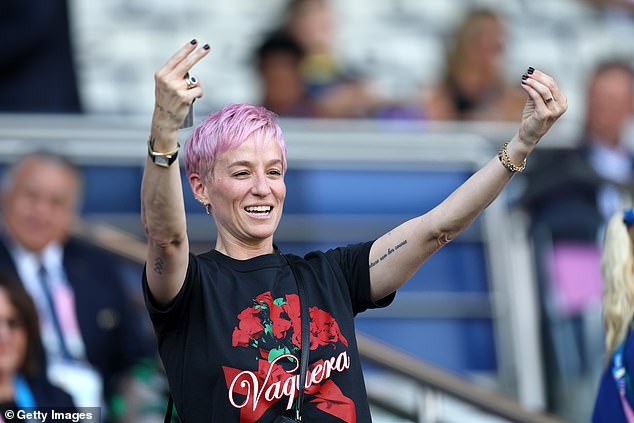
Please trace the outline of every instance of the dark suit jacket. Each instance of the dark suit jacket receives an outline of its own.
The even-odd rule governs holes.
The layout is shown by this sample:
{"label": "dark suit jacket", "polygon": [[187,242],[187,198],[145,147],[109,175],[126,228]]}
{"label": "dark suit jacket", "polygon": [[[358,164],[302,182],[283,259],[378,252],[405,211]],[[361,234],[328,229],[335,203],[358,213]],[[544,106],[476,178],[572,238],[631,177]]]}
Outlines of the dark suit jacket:
{"label": "dark suit jacket", "polygon": [[[147,318],[140,309],[134,308],[118,272],[119,264],[115,256],[106,251],[76,239],[70,239],[64,246],[64,267],[68,280],[74,291],[76,312],[81,334],[86,348],[87,359],[99,372],[104,380],[106,397],[112,393],[116,376],[134,365],[144,358],[155,357],[155,344],[146,324]],[[0,270],[13,275],[19,280],[16,269],[4,240],[0,239]]]}
{"label": "dark suit jacket", "polygon": [[74,404],[71,396],[63,390],[51,384],[43,377],[37,377],[28,381],[31,390],[37,407],[55,407],[74,408]]}
{"label": "dark suit jacket", "polygon": [[[531,158],[524,177],[527,183],[526,189],[519,201],[520,205],[530,213],[533,230],[537,227],[547,228],[553,239],[595,241],[598,231],[604,220],[597,205],[597,197],[599,189],[606,184],[613,185],[620,190],[634,194],[634,185],[617,185],[601,177],[590,165],[590,151],[585,142],[582,147],[575,149],[557,149],[538,151]],[[634,158],[631,163],[634,167]]]}

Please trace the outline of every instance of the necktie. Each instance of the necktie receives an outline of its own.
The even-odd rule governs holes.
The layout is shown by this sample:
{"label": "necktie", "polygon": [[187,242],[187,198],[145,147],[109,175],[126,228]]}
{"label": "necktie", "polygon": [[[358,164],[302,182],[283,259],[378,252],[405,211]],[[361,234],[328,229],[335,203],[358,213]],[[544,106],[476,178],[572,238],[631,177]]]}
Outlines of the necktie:
{"label": "necktie", "polygon": [[55,334],[58,339],[61,353],[63,358],[68,360],[72,360],[72,356],[66,344],[61,325],[57,313],[57,311],[50,287],[50,280],[49,275],[45,267],[41,263],[38,272],[38,276],[47,305],[49,311],[49,315]]}

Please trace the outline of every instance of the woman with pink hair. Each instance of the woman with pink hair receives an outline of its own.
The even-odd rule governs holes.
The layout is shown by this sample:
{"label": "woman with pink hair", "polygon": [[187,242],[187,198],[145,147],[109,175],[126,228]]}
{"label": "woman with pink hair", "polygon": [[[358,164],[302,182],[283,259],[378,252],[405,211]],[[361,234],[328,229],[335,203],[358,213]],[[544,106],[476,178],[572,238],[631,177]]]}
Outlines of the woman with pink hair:
{"label": "woman with pink hair", "polygon": [[234,421],[249,422],[296,421],[287,417],[292,413],[296,420],[327,422],[371,422],[354,330],[354,316],[364,310],[389,305],[397,291],[436,250],[460,234],[497,196],[515,172],[523,170],[526,158],[567,107],[567,99],[551,77],[531,67],[521,78],[521,86],[528,96],[517,134],[487,164],[433,210],[404,223],[374,241],[306,254],[303,258],[281,253],[272,241],[282,214],[286,192],[284,177],[287,170],[285,141],[274,114],[264,108],[248,105],[231,105],[205,119],[196,127],[183,150],[187,177],[195,197],[215,219],[218,232],[214,250],[196,256],[190,252],[179,166],[174,165],[178,154],[177,132],[194,100],[204,94],[200,83],[189,74],[192,67],[209,53],[209,45],[199,48],[195,39],[181,48],[155,75],[156,99],[142,189],[142,216],[148,239],[148,255],[143,281],[146,303],[158,338],[159,348],[178,413],[184,422]]}

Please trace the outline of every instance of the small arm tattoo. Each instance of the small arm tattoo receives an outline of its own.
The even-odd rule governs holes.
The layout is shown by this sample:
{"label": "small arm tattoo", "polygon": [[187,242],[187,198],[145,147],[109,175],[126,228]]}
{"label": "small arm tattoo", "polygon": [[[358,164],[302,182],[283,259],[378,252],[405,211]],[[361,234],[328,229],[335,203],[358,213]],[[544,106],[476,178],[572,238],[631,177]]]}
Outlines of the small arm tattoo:
{"label": "small arm tattoo", "polygon": [[177,115],[173,112],[170,110],[165,109],[164,107],[157,103],[156,104],[157,106],[160,111],[167,114],[171,120],[177,121],[178,119]]}
{"label": "small arm tattoo", "polygon": [[398,249],[402,248],[403,246],[407,244],[407,240],[403,240],[392,248],[388,247],[388,250],[379,258],[369,263],[369,268],[371,268],[375,266],[385,259],[390,255],[395,253]]}
{"label": "small arm tattoo", "polygon": [[153,268],[154,272],[160,275],[162,275],[165,269],[165,265],[163,260],[161,257],[157,257],[154,262],[154,264]]}

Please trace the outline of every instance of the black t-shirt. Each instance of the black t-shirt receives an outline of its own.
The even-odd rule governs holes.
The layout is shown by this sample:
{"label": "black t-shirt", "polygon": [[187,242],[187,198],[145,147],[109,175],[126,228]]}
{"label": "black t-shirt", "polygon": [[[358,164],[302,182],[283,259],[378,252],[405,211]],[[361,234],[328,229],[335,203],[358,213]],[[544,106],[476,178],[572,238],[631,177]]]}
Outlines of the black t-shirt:
{"label": "black t-shirt", "polygon": [[[159,349],[179,416],[187,423],[207,422],[271,422],[277,416],[293,408],[299,371],[297,361],[291,355],[299,357],[301,349],[301,315],[296,285],[289,265],[281,254],[275,253],[239,261],[213,250],[198,256],[190,255],[186,279],[176,298],[166,307],[159,307],[149,293],[145,272],[143,278],[146,302],[158,339]],[[393,300],[394,293],[377,303],[371,301],[368,262],[371,242],[320,252],[308,253],[297,265],[306,286],[310,318],[310,361],[303,407],[304,422],[367,422],[371,420],[356,342],[353,317],[366,309],[388,305]]]}

